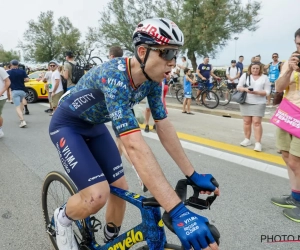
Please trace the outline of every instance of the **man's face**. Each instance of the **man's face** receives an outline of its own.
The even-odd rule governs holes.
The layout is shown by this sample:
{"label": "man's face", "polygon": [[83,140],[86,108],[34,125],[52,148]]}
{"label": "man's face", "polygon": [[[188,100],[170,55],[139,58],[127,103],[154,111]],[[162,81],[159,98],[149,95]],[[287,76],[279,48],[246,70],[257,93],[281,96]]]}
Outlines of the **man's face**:
{"label": "man's face", "polygon": [[205,58],[204,59],[204,64],[208,64],[209,62],[209,58],[207,57]]}
{"label": "man's face", "polygon": [[261,58],[257,56],[256,56],[254,61],[256,62],[260,62]]}
{"label": "man's face", "polygon": [[52,62],[49,66],[51,70],[51,71],[55,71],[57,69],[57,65],[53,63]]}
{"label": "man's face", "polygon": [[295,42],[296,46],[298,52],[300,53],[300,36],[298,36],[295,38]]}
{"label": "man's face", "polygon": [[236,63],[231,63],[232,68],[233,67],[236,67]]}
{"label": "man's face", "polygon": [[274,61],[278,61],[278,55],[276,54],[274,54],[273,53],[272,58]]}
{"label": "man's face", "polygon": [[240,57],[239,60],[241,62],[243,62],[244,58],[245,57]]}
{"label": "man's face", "polygon": [[[177,46],[165,45],[166,46],[152,47],[155,49],[159,49],[161,50],[155,50],[157,51],[151,50],[148,58],[146,64],[145,71],[149,76],[150,78],[156,82],[161,82],[171,71],[173,66],[175,66],[175,58],[168,60],[163,57],[164,54],[168,55],[172,55],[173,53],[178,51],[178,47]],[[170,49],[169,51],[167,50]]]}

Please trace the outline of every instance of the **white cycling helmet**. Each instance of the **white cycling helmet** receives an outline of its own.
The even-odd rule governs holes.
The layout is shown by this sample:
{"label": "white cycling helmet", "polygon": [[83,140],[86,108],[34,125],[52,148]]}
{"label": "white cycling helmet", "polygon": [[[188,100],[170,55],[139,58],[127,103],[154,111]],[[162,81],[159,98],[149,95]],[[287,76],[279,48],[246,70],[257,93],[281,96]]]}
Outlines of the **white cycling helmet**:
{"label": "white cycling helmet", "polygon": [[176,24],[172,21],[166,18],[153,18],[151,19],[147,19],[139,23],[136,28],[133,34],[133,42],[136,47],[141,44],[156,45],[172,45],[183,46],[184,42],[184,37],[182,32]]}

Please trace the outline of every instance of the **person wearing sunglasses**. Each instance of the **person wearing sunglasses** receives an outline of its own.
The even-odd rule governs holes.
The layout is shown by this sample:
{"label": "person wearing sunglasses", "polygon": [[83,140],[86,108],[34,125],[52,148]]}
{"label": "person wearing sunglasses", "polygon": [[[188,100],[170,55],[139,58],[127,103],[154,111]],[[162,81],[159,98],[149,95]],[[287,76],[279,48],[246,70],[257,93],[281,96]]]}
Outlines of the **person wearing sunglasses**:
{"label": "person wearing sunglasses", "polygon": [[[281,69],[281,66],[282,62],[278,61],[279,57],[278,53],[273,53],[272,56],[273,62],[270,62],[267,66],[266,64],[264,68],[268,70],[268,74],[269,80],[271,84],[271,93],[275,93],[275,82],[279,77]],[[267,98],[267,107],[272,107],[270,102],[271,100],[271,95],[268,95]]]}
{"label": "person wearing sunglasses", "polygon": [[[210,174],[201,174],[197,173],[186,155],[177,136],[175,129],[168,119],[161,97],[162,89],[160,83],[171,71],[184,41],[183,33],[175,23],[165,18],[152,18],[139,22],[133,34],[134,56],[130,58],[114,58],[87,72],[72,89],[66,92],[61,98],[49,126],[49,132],[51,139],[57,150],[65,171],[80,191],[71,197],[65,205],[55,210],[54,215],[56,230],[56,238],[59,250],[79,249],[73,235],[72,222],[96,213],[106,205],[106,223],[104,229],[106,241],[110,241],[116,237],[120,230],[126,207],[126,201],[110,194],[109,185],[124,189],[128,189],[119,152],[113,138],[104,123],[111,121],[116,134],[119,135],[132,162],[141,178],[151,193],[168,213],[172,219],[174,230],[186,249],[219,249],[207,225],[207,219],[187,209],[167,180],[152,151],[143,138],[138,122],[132,111],[132,107],[147,97],[151,111],[157,127],[157,133],[164,147],[190,182],[204,190],[203,193],[209,194],[214,191],[218,196],[219,190],[213,183],[215,178]],[[185,230],[190,230],[188,235]]]}

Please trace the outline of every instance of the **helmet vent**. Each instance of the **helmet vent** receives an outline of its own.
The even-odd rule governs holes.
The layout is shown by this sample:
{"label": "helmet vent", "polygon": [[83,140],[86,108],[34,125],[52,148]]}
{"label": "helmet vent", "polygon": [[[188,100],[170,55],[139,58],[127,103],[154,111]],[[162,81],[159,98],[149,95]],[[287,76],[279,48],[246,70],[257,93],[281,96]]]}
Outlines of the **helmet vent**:
{"label": "helmet vent", "polygon": [[179,39],[174,29],[172,29],[172,33],[178,42]]}
{"label": "helmet vent", "polygon": [[164,20],[163,19],[159,19],[169,28],[170,28],[169,24]]}
{"label": "helmet vent", "polygon": [[167,32],[160,28],[159,27],[160,34],[165,37],[171,40],[172,40],[172,38]]}

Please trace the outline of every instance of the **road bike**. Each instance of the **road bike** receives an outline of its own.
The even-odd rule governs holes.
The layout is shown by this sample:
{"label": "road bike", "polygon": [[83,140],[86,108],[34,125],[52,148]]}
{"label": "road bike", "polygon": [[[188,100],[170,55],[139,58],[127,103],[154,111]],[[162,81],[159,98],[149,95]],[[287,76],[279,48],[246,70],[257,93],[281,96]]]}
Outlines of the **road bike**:
{"label": "road bike", "polygon": [[[110,186],[110,193],[130,203],[139,209],[142,217],[142,222],[128,230],[111,241],[103,245],[96,242],[96,232],[103,228],[101,221],[92,216],[87,217],[86,219],[74,221],[75,227],[74,234],[80,250],[111,250],[120,249],[125,250],[130,249],[133,245],[146,241],[146,245],[139,246],[137,250],[183,250],[182,246],[172,244],[168,243],[165,232],[164,225],[174,233],[170,216],[165,212],[161,215],[160,205],[154,197],[146,198],[142,195]],[[56,237],[53,214],[55,209],[65,204],[69,196],[73,195],[77,192],[77,188],[66,174],[54,171],[49,173],[44,180],[42,191],[42,205],[45,222],[45,228],[55,249],[58,250],[56,243]],[[208,196],[205,200],[198,197],[201,190],[195,186],[190,185],[187,179],[178,180],[175,190],[177,194],[186,205],[200,210],[205,209],[209,209],[216,198],[216,195]],[[220,235],[217,229],[214,225],[208,223],[207,225],[218,245],[219,243]],[[189,185],[193,188],[194,192],[193,196],[187,198],[187,188]],[[216,187],[218,185],[213,178],[212,182]],[[50,207],[52,199],[55,203]],[[67,193],[61,193],[64,189]]]}
{"label": "road bike", "polygon": [[92,52],[96,49],[91,49],[87,57],[83,55],[79,52],[76,53],[75,57],[75,61],[87,71],[91,69],[92,67],[97,66],[103,63],[102,59],[100,57],[96,56],[91,56]]}
{"label": "road bike", "polygon": [[227,87],[227,81],[221,78],[220,80],[216,80],[212,83],[214,84],[213,91],[218,95],[219,101],[219,105],[224,106],[228,105],[230,103],[231,99],[231,92]]}
{"label": "road bike", "polygon": [[[199,106],[197,99],[198,100],[200,99],[201,104],[205,106],[207,108],[212,109],[216,108],[219,104],[219,98],[217,94],[212,90],[213,86],[209,86],[206,81],[200,81],[197,85],[193,85],[192,88],[192,94],[191,98],[196,101]],[[181,88],[177,90],[176,95],[177,100],[181,103],[183,103],[185,97],[184,96],[184,90],[185,89]],[[197,94],[199,87],[199,83],[201,92]]]}
{"label": "road bike", "polygon": [[178,78],[175,78],[171,77],[169,81],[168,80],[167,84],[169,87],[168,92],[169,96],[174,97],[172,98],[176,98],[176,93],[178,90],[178,89],[182,88],[182,83],[181,85],[178,81]]}

